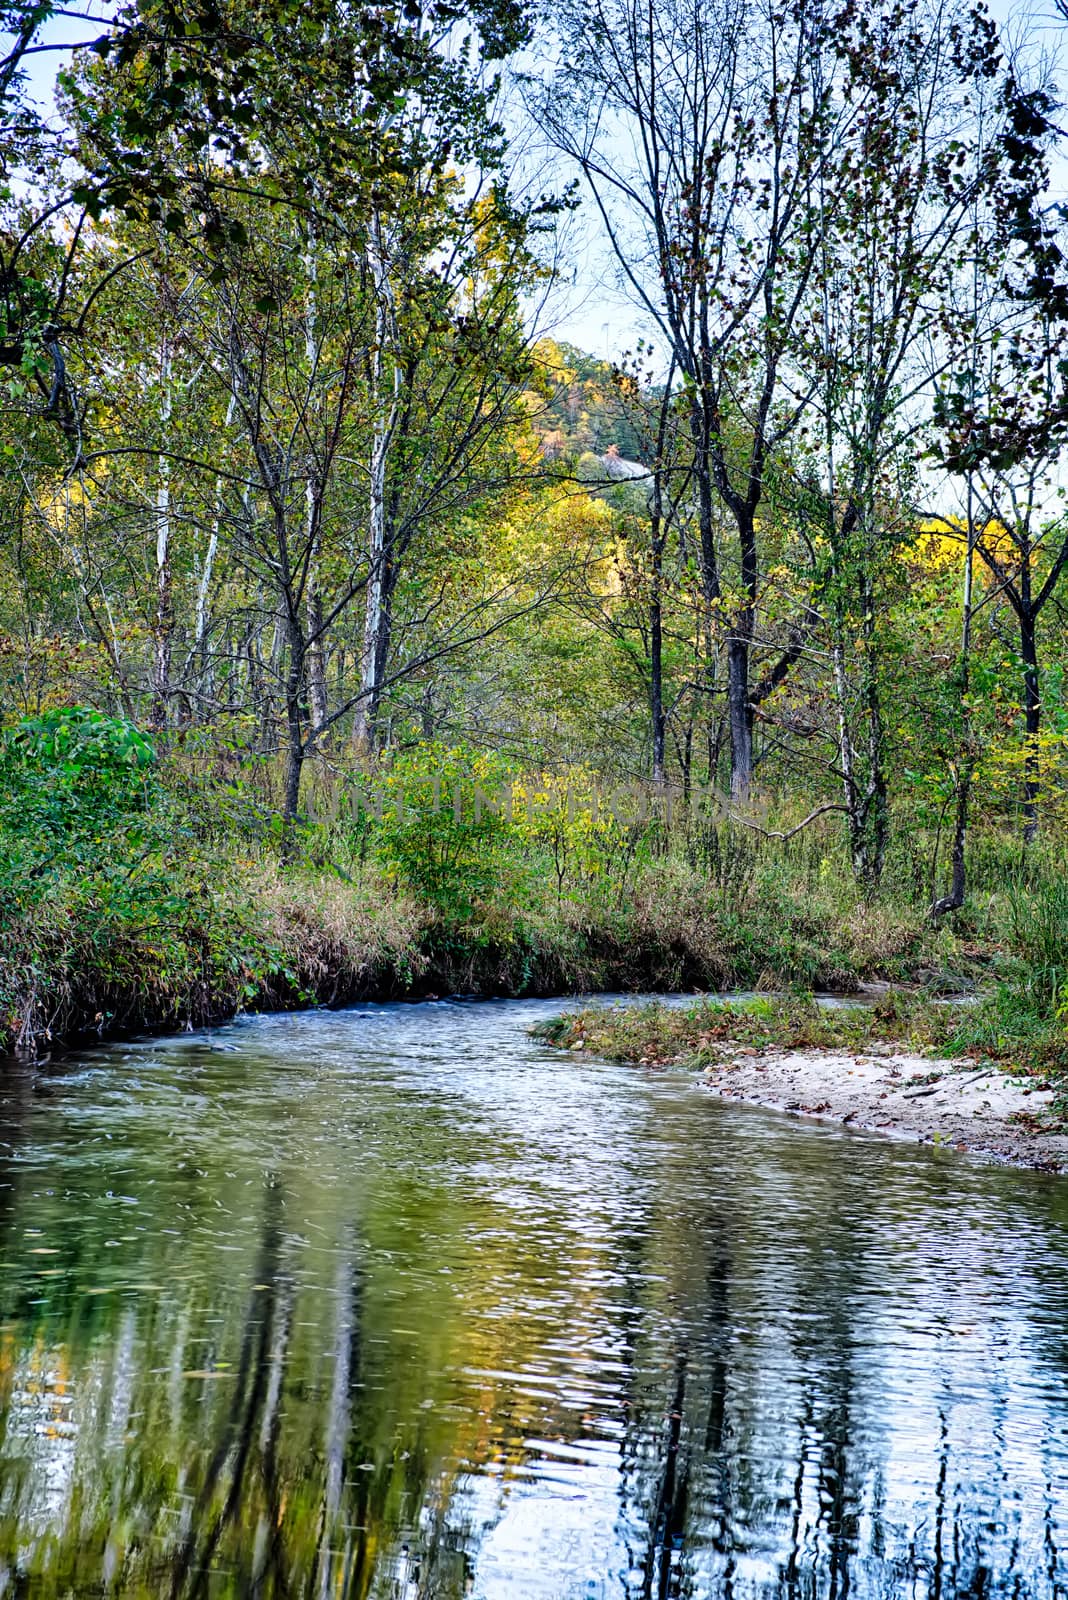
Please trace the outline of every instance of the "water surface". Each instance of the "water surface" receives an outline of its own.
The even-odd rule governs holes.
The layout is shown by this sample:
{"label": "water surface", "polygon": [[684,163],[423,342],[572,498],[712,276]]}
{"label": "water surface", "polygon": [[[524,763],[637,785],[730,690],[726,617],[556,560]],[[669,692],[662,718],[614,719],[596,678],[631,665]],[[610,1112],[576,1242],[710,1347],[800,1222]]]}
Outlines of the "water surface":
{"label": "water surface", "polygon": [[388,1597],[392,1600],[637,1600],[641,1597],[1065,1597],[1068,1584],[1068,1183],[714,1101],[682,1074],[655,1074],[542,1052],[525,1033],[551,1003],[440,1003],[248,1020],[208,1036],[99,1049],[40,1078],[8,1070],[0,1134],[0,1595]]}

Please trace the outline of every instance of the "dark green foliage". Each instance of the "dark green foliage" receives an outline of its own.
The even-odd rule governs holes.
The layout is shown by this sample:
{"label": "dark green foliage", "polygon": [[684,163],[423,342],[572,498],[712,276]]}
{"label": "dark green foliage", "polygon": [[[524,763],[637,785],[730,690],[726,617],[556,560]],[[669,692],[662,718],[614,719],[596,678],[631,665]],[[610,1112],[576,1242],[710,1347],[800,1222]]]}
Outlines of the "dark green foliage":
{"label": "dark green foliage", "polygon": [[99,868],[128,856],[146,840],[146,814],[156,788],[156,754],[150,742],[132,725],[85,707],[56,709],[19,723],[0,740],[0,888],[3,898],[0,922],[7,920],[47,893],[51,877],[80,868]]}
{"label": "dark green foliage", "polygon": [[79,1031],[94,1023],[99,1031],[146,1019],[170,1023],[232,1009],[285,967],[263,917],[239,882],[232,863],[203,848],[193,815],[176,790],[160,783],[158,759],[151,742],[132,724],[85,707],[55,709],[14,725],[0,743],[0,1030],[30,1043],[56,1029]]}

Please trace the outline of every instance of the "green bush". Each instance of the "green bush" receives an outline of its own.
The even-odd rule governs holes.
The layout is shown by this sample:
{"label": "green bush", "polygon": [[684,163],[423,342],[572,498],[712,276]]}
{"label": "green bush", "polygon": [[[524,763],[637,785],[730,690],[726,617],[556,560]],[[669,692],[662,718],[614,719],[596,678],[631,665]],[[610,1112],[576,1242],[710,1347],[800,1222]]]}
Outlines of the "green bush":
{"label": "green bush", "polygon": [[468,922],[483,901],[514,905],[522,898],[528,879],[518,835],[509,818],[512,772],[499,757],[432,741],[401,754],[376,784],[376,816],[372,829],[372,852],[387,876],[422,899],[447,922]]}
{"label": "green bush", "polygon": [[0,739],[0,890],[7,916],[42,897],[54,872],[92,868],[123,858],[139,845],[149,805],[157,791],[154,748],[132,724],[84,707],[56,709],[18,723]]}

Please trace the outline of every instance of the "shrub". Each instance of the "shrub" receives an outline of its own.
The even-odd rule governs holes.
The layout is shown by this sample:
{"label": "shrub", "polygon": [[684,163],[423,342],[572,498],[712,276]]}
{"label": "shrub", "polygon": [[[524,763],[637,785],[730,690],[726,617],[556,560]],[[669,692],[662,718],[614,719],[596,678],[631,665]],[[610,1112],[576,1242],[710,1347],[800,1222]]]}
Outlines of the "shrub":
{"label": "shrub", "polygon": [[648,860],[647,836],[650,824],[640,818],[629,821],[599,800],[595,774],[574,766],[562,777],[544,773],[526,778],[513,786],[513,811],[515,831],[522,844],[551,864],[558,903],[563,897],[565,881],[571,880],[588,888],[610,879],[623,890],[629,885],[632,869]]}
{"label": "shrub", "polygon": [[499,757],[431,741],[400,755],[376,784],[377,815],[372,830],[372,852],[387,876],[422,899],[447,922],[469,922],[481,901],[514,904],[522,897],[528,875],[520,853],[518,835],[510,820],[511,770]]}
{"label": "shrub", "polygon": [[52,872],[107,863],[136,847],[148,805],[156,791],[155,774],[156,757],[152,745],[132,724],[84,707],[60,708],[20,722],[0,739],[0,889],[8,916],[42,896]]}

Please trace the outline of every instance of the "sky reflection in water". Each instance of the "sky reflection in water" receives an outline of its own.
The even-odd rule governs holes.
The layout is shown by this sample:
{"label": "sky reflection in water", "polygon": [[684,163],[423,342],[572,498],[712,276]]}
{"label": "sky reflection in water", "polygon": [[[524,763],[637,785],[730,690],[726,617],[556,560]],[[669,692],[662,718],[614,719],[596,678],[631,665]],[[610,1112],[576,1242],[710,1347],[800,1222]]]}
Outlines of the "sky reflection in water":
{"label": "sky reflection in water", "polygon": [[0,1594],[43,1596],[363,1596],[570,1600],[576,1597],[1052,1597],[1068,1594],[1068,1183],[714,1103],[686,1079],[543,1055],[524,1031],[551,1004],[441,1004],[246,1021],[211,1037],[103,1049],[56,1070],[39,1094],[28,1075],[8,1075],[0,1131]]}

